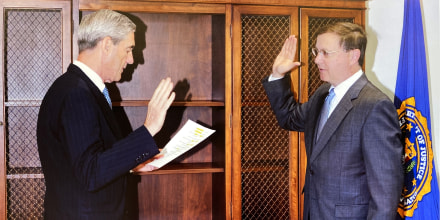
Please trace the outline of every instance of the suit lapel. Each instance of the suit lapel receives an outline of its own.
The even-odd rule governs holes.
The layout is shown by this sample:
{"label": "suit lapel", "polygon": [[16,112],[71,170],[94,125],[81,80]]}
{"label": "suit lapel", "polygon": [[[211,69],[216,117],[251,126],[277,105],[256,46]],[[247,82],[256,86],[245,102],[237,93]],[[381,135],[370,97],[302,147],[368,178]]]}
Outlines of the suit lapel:
{"label": "suit lapel", "polygon": [[100,90],[97,87],[81,70],[81,69],[73,65],[70,65],[75,68],[74,72],[84,81],[97,101],[100,108],[103,113],[103,114],[113,133],[117,139],[120,139],[122,136],[118,126],[117,121],[114,116],[113,112],[109,106],[107,101]]}
{"label": "suit lapel", "polygon": [[[352,101],[358,97],[360,92],[365,85],[368,81],[364,73],[350,88],[338,104],[328,119],[321,132],[321,135],[316,142],[315,139],[317,138],[315,134],[313,143],[314,145],[309,162],[313,162],[317,158],[320,153],[325,147],[330,139],[342,122],[343,120],[353,107]],[[319,118],[320,110],[317,114],[316,120],[320,119]]]}

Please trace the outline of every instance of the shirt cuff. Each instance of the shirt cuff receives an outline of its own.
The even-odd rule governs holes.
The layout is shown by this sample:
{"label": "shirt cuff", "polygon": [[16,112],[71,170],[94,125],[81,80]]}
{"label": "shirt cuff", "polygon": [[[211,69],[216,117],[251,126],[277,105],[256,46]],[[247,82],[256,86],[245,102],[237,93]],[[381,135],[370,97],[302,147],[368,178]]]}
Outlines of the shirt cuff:
{"label": "shirt cuff", "polygon": [[273,77],[272,74],[271,74],[268,79],[269,82],[272,81],[284,78],[284,76],[280,77]]}

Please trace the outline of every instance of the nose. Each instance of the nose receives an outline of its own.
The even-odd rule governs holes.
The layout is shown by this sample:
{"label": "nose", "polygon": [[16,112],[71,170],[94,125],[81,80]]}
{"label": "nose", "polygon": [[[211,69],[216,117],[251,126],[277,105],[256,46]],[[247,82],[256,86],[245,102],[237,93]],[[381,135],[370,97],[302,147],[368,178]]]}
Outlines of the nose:
{"label": "nose", "polygon": [[321,60],[321,53],[318,53],[315,58],[314,61],[315,64],[318,64]]}
{"label": "nose", "polygon": [[133,64],[134,62],[133,54],[134,53],[130,52],[127,57],[126,63],[127,62],[129,64]]}
{"label": "nose", "polygon": [[316,56],[314,62],[317,64],[321,62],[322,61],[322,57],[325,56],[321,53],[320,53],[316,54]]}

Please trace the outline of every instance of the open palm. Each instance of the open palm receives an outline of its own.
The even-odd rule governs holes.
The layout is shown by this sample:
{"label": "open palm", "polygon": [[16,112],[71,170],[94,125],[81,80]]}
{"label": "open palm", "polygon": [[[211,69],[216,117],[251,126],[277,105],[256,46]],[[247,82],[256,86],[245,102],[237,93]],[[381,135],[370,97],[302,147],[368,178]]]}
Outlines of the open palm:
{"label": "open palm", "polygon": [[294,62],[295,57],[296,53],[297,43],[297,39],[294,35],[290,35],[286,40],[280,52],[274,62],[273,67],[273,77],[282,77],[289,71],[301,65],[300,62]]}

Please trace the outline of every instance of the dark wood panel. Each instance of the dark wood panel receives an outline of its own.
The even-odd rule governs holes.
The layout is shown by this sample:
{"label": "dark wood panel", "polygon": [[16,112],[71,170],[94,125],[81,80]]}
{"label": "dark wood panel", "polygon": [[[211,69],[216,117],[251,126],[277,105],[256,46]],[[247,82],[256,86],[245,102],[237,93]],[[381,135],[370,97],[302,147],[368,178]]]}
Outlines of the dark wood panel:
{"label": "dark wood panel", "polygon": [[[121,81],[109,88],[112,100],[116,101],[123,100],[149,100],[160,80],[170,76],[175,85],[176,101],[189,101],[212,100],[212,93],[213,83],[221,83],[224,85],[224,79],[217,82],[213,82],[212,74],[213,56],[212,50],[213,42],[212,15],[188,14],[160,14],[132,13],[127,15],[137,24],[137,29],[135,37],[136,42],[136,46],[134,50],[134,64],[128,65],[123,74]],[[224,94],[224,87],[216,87],[220,92]],[[221,74],[223,77],[217,77],[214,79],[224,78],[224,70]],[[224,58],[220,61],[224,66]],[[224,47],[224,43],[219,44]]]}
{"label": "dark wood panel", "polygon": [[175,174],[173,175],[151,175],[141,176],[138,186],[139,219],[180,219],[184,220],[205,219],[212,219],[212,200],[217,198],[212,198],[212,174]]}
{"label": "dark wood panel", "polygon": [[[224,121],[216,121],[216,124],[213,124],[213,118],[219,118],[224,119],[223,111],[219,110],[213,111],[211,107],[171,107],[168,111],[164,125],[160,132],[155,135],[156,142],[160,148],[163,148],[170,139],[185,123],[189,119],[216,130],[210,137],[179,157],[174,160],[173,163],[200,163],[213,162],[213,144],[216,148],[215,152],[224,152],[224,132],[219,129],[224,129],[223,125]],[[124,134],[128,134],[133,130],[137,128],[143,124],[148,108],[146,107],[114,107],[113,110]]]}

